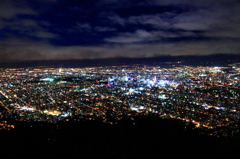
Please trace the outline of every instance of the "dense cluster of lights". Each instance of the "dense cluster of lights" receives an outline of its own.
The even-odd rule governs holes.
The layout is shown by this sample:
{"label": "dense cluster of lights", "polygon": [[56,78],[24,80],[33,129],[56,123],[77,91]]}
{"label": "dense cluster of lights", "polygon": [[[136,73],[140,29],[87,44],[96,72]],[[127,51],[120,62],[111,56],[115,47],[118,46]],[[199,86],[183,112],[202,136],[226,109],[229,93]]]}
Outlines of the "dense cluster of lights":
{"label": "dense cluster of lights", "polygon": [[[7,110],[3,114],[3,118],[7,118],[13,114],[18,114],[17,120],[31,120],[51,122],[56,122],[78,116],[82,119],[87,120],[94,120],[96,117],[107,123],[115,124],[124,117],[128,117],[134,120],[135,115],[140,114],[144,115],[151,114],[155,114],[163,118],[173,118],[185,121],[187,123],[193,122],[197,128],[206,128],[213,130],[217,127],[229,126],[231,121],[235,121],[239,119],[240,110],[238,101],[239,93],[239,68],[235,66],[231,73],[224,72],[225,67],[192,67],[186,66],[166,68],[155,67],[125,66],[117,67],[66,68],[33,68],[32,70],[16,69],[6,69],[5,72],[1,72],[1,84],[0,96],[2,99],[1,106]],[[231,126],[234,135],[238,130],[235,125]],[[216,114],[211,114],[211,110]],[[226,133],[223,130],[222,134]],[[227,114],[225,112],[232,112]]]}

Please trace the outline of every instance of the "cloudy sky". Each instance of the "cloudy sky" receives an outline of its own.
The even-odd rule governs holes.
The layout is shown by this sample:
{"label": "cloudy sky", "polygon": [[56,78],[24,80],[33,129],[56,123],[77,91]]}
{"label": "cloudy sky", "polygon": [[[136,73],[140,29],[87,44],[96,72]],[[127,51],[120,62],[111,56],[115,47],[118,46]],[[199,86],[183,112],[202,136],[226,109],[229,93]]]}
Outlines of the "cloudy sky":
{"label": "cloudy sky", "polygon": [[165,55],[204,55],[220,53],[229,53],[240,54],[240,0],[80,0],[0,0],[0,62],[14,61],[39,60],[85,59],[125,57],[151,57]]}

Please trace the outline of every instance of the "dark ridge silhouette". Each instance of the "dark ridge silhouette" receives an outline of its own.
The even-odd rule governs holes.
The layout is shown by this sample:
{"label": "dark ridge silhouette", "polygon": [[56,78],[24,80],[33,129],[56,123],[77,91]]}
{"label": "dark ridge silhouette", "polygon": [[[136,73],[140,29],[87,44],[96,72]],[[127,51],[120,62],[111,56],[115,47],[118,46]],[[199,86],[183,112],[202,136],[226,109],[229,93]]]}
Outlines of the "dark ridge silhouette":
{"label": "dark ridge silhouette", "polygon": [[145,58],[126,58],[122,57],[116,58],[96,59],[92,59],[70,60],[56,60],[34,61],[24,61],[6,62],[0,63],[0,67],[7,67],[11,68],[22,67],[35,67],[39,66],[54,67],[78,67],[99,66],[128,65],[133,64],[154,65],[159,65],[164,63],[162,62],[172,62],[183,61],[185,65],[186,64],[192,65],[200,62],[204,62],[200,64],[203,65],[209,65],[216,64],[220,65],[225,64],[230,60],[234,60],[235,61],[240,59],[240,54],[213,54],[215,55],[196,56],[198,55],[186,56],[169,56],[171,55],[153,57]]}
{"label": "dark ridge silhouette", "polygon": [[19,122],[17,128],[7,132],[5,131],[0,132],[1,137],[0,142],[1,156],[4,158],[12,158],[24,156],[24,157],[57,158],[113,158],[119,159],[124,158],[171,158],[176,157],[183,158],[228,158],[238,155],[239,145],[239,141],[226,138],[219,138],[202,135],[197,135],[198,133],[190,126],[185,129],[184,123],[182,121],[169,119],[162,119],[152,116],[138,116],[135,120],[127,119],[122,120],[119,124],[115,125],[106,124],[99,121],[74,121],[74,118],[68,122],[54,124],[39,122]]}

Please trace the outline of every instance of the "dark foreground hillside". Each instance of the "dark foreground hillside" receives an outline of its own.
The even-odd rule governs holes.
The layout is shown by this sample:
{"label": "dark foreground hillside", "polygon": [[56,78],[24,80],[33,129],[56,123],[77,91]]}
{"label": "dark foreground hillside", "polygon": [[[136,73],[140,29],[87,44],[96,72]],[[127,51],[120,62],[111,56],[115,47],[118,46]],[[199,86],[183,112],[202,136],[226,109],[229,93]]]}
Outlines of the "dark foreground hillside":
{"label": "dark foreground hillside", "polygon": [[153,117],[138,117],[138,119],[134,121],[128,120],[123,121],[117,125],[111,125],[95,121],[73,121],[57,124],[35,123],[21,123],[15,130],[4,132],[0,132],[0,153],[1,158],[40,158],[108,158],[119,159],[158,158],[211,158],[226,158],[238,156],[238,151],[240,147],[239,141],[235,139],[217,138],[209,136],[197,135],[190,126],[186,128],[184,124],[180,121],[174,120],[164,120]]}

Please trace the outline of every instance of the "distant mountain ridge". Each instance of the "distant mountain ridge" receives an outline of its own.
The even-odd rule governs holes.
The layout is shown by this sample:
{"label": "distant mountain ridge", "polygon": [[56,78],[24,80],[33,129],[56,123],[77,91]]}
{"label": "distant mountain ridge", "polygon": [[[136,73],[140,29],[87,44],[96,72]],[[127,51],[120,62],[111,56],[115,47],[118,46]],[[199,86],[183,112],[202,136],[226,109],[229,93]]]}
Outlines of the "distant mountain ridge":
{"label": "distant mountain ridge", "polygon": [[4,68],[9,67],[7,68],[29,67],[36,67],[40,66],[53,67],[84,67],[103,66],[124,65],[138,64],[147,65],[155,65],[162,64],[168,62],[173,62],[182,61],[187,64],[195,63],[195,64],[200,62],[203,63],[210,63],[212,62],[221,64],[226,63],[230,60],[231,61],[240,61],[240,54],[215,54],[213,55],[205,55],[197,56],[199,55],[179,56],[171,56],[169,55],[152,57],[144,58],[128,58],[122,57],[116,58],[94,59],[63,60],[59,60],[31,61],[22,61],[8,62],[4,62],[0,63],[0,67]]}

